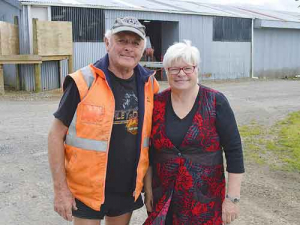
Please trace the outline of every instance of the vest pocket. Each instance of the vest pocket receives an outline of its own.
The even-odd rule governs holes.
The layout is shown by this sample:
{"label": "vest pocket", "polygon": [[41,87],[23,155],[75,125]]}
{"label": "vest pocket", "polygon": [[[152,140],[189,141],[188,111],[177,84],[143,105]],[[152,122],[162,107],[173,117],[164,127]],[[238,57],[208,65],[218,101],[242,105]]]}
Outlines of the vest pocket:
{"label": "vest pocket", "polygon": [[81,104],[78,108],[79,112],[80,118],[79,117],[80,122],[84,123],[95,124],[101,124],[105,115],[105,110],[104,106],[100,106],[87,104]]}

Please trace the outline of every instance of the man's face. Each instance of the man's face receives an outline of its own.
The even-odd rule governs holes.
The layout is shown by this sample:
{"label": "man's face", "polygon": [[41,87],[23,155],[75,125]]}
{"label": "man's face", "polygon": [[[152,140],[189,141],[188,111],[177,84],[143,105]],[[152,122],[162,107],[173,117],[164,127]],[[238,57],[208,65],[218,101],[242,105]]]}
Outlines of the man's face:
{"label": "man's face", "polygon": [[134,33],[130,32],[120,32],[111,36],[110,40],[106,39],[105,38],[106,49],[108,53],[110,62],[110,65],[119,69],[126,69],[133,70],[133,68],[137,65],[140,60],[141,59],[144,48],[144,41],[141,37]]}

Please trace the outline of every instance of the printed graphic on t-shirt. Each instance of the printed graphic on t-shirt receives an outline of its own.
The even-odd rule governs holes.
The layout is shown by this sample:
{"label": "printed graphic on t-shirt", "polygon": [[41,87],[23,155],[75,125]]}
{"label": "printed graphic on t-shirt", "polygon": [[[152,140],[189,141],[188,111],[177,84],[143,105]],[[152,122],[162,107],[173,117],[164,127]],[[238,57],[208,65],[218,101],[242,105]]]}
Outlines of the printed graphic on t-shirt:
{"label": "printed graphic on t-shirt", "polygon": [[114,123],[115,124],[124,124],[127,131],[128,132],[134,135],[138,134],[137,133],[138,127],[138,106],[137,108],[138,103],[138,99],[136,95],[132,92],[130,93],[126,93],[123,98],[121,104],[120,110],[115,110]]}

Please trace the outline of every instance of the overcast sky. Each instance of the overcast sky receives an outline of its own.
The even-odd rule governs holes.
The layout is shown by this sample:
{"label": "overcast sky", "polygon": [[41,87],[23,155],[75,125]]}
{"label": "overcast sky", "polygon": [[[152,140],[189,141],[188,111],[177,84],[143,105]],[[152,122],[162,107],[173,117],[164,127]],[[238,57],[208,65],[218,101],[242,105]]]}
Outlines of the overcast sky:
{"label": "overcast sky", "polygon": [[297,7],[300,5],[300,0],[297,3],[295,0],[191,0],[193,1],[203,2],[208,3],[227,4],[231,4],[229,3],[236,4],[247,4],[255,6],[261,6],[274,9],[276,10],[280,10],[295,11],[300,13],[300,8]]}

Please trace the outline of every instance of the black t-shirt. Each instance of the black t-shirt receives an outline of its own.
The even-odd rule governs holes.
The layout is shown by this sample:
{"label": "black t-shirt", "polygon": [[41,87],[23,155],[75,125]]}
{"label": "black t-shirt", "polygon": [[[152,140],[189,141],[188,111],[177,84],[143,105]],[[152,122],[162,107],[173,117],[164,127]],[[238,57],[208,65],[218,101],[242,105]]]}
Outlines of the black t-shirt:
{"label": "black t-shirt", "polygon": [[198,108],[199,95],[199,91],[195,101],[195,102],[190,112],[183,118],[182,119],[178,117],[173,108],[171,100],[171,94],[169,97],[168,101],[166,105],[166,134],[171,141],[177,149],[181,151],[180,146],[188,130],[192,123],[195,114]]}
{"label": "black t-shirt", "polygon": [[[138,100],[136,78],[135,74],[128,79],[121,79],[117,77],[112,73],[110,73],[111,85],[115,100],[115,109],[114,122],[111,135],[106,178],[106,191],[111,192],[124,193],[133,192],[133,184],[137,147],[138,114]],[[60,102],[58,110],[54,114],[55,117],[63,122],[67,126],[69,126],[72,120],[78,104],[80,101],[79,93],[75,82],[71,79],[66,89]],[[99,97],[101,97],[101,93],[99,93]]]}

